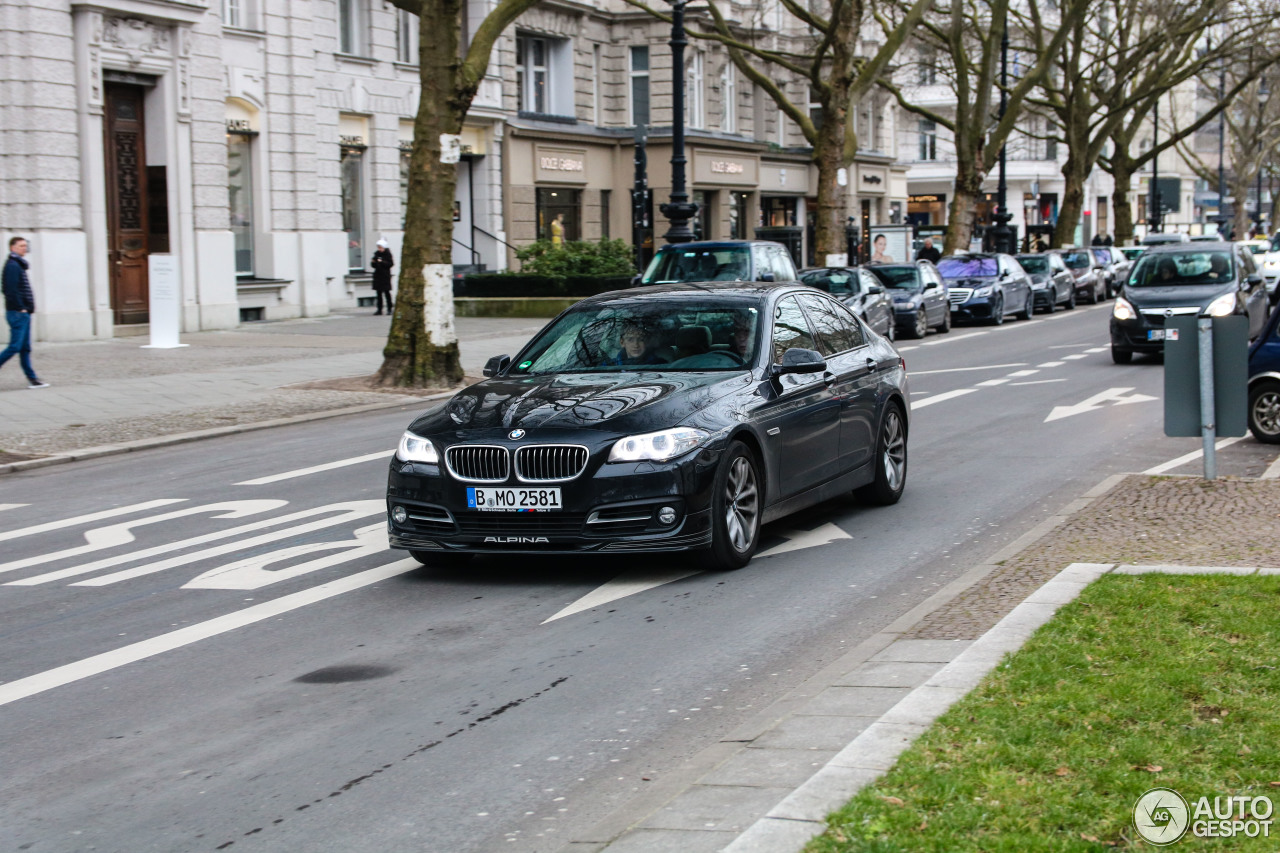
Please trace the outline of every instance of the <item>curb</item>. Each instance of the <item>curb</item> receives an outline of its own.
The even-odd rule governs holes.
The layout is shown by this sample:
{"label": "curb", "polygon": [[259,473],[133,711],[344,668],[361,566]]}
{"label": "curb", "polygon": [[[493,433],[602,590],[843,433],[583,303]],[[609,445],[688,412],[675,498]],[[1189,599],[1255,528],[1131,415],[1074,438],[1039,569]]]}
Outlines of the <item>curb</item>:
{"label": "curb", "polygon": [[307,413],[283,418],[217,427],[106,445],[101,445],[0,465],[0,475],[15,473],[51,466],[191,442],[206,439],[368,412],[420,405],[421,403],[445,399],[456,393],[456,389],[421,397],[403,398],[377,403]]}

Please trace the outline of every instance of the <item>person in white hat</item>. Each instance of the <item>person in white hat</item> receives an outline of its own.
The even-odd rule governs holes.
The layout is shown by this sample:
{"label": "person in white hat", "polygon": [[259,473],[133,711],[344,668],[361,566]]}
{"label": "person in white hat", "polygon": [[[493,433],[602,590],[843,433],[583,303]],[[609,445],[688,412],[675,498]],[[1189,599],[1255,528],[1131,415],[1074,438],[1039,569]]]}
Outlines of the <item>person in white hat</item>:
{"label": "person in white hat", "polygon": [[376,298],[376,308],[375,315],[383,315],[383,302],[385,297],[387,315],[393,311],[392,294],[391,270],[394,265],[394,260],[386,239],[377,240],[377,249],[373,255],[371,261],[372,271],[372,284]]}

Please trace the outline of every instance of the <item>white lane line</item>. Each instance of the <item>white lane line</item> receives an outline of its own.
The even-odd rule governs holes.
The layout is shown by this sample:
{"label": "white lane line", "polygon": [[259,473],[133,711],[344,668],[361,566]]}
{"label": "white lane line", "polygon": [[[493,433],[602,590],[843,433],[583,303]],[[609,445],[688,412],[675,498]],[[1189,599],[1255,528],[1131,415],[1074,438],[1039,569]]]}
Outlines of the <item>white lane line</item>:
{"label": "white lane line", "polygon": [[[1146,475],[1157,475],[1161,474],[1202,457],[1204,449],[1199,449],[1141,472]],[[1243,436],[1225,438],[1215,443],[1215,449],[1221,449],[1243,440]]]}
{"label": "white lane line", "polygon": [[419,568],[420,564],[411,557],[330,582],[152,638],[0,685],[0,706],[188,645],[340,595]]}
{"label": "white lane line", "polygon": [[256,479],[232,484],[238,486],[265,485],[285,480],[375,460],[388,458],[392,452],[384,450],[378,452],[336,461],[303,469],[299,469]]}
{"label": "white lane line", "polygon": [[989,331],[980,331],[962,335],[949,335],[946,337],[940,337],[921,344],[921,346],[930,346],[950,342],[967,340],[971,338],[989,334]]}
{"label": "white lane line", "polygon": [[1025,370],[1017,371],[1009,374],[1009,377],[1016,378],[1034,375],[1040,371],[1037,369],[1029,369]]}
{"label": "white lane line", "polygon": [[916,376],[960,372],[1001,369],[1024,366],[1027,363],[1012,363],[1008,364],[942,369],[919,371],[909,371],[910,376]]}
{"label": "white lane line", "polygon": [[0,533],[0,542],[25,536],[37,534],[137,512],[182,502],[187,499],[159,499],[89,514]]}
{"label": "white lane line", "polygon": [[977,388],[971,388],[967,389],[959,389],[939,394],[918,402],[912,402],[911,407],[913,411],[930,405],[970,394],[976,392]]}
{"label": "white lane line", "polygon": [[1272,462],[1265,472],[1261,475],[1261,479],[1280,479],[1280,456],[1277,456],[1276,460]]}
{"label": "white lane line", "polygon": [[977,383],[977,387],[991,387],[1001,385],[1011,381],[1007,378],[1000,378],[988,380]]}
{"label": "white lane line", "polygon": [[908,352],[919,348],[919,345],[906,345],[908,346],[895,347],[899,353]]}
{"label": "white lane line", "polygon": [[1061,366],[1065,363],[1062,361],[1050,361],[1037,365],[1038,368],[1050,368],[1054,367]]}
{"label": "white lane line", "polygon": [[679,569],[662,572],[644,571],[631,572],[621,575],[575,601],[544,621],[543,624],[626,597],[700,573],[702,570]]}
{"label": "white lane line", "polygon": [[1035,380],[1031,381],[1012,383],[1010,387],[1015,387],[1032,385],[1045,384],[1069,381],[1067,378],[1058,378],[1054,379]]}
{"label": "white lane line", "polygon": [[0,511],[2,511],[24,507],[30,504],[0,504]]}
{"label": "white lane line", "polygon": [[1107,347],[1096,347],[1085,350],[1085,353],[1090,354],[1095,354],[1100,353],[1107,352],[1109,348]]}
{"label": "white lane line", "polygon": [[1076,360],[1087,358],[1087,354],[1082,353],[1081,353],[1067,355],[1062,357],[1063,361]]}
{"label": "white lane line", "polygon": [[1076,344],[1058,345],[1052,345],[1047,348],[1053,350],[1056,349],[1076,349],[1083,346],[1087,346],[1087,343],[1074,343]]}

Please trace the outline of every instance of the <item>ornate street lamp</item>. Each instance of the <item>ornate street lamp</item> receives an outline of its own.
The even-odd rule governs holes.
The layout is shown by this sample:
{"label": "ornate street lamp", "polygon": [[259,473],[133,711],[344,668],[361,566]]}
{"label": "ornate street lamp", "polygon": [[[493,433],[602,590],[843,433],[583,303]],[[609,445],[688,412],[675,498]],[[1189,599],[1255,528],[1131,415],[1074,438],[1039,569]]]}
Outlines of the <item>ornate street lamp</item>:
{"label": "ornate street lamp", "polygon": [[668,219],[671,226],[663,238],[669,243],[675,244],[693,241],[694,236],[689,222],[698,214],[698,205],[689,201],[686,189],[686,163],[684,135],[685,83],[684,51],[687,41],[684,26],[684,11],[688,0],[670,0],[673,9],[671,46],[673,65],[673,113],[672,136],[672,188],[669,202],[660,206],[661,214]]}
{"label": "ornate street lamp", "polygon": [[[1006,179],[1007,159],[1007,145],[1002,145],[999,156],[997,196],[997,213],[992,217],[997,224],[993,230],[993,249],[997,252],[1013,254],[1016,250],[1012,229],[1008,226],[1012,216],[1007,207],[1007,183]],[[1007,11],[1002,33],[1001,46],[1001,98],[998,118],[1003,121],[1007,108],[1007,64],[1009,40],[1008,35]]]}

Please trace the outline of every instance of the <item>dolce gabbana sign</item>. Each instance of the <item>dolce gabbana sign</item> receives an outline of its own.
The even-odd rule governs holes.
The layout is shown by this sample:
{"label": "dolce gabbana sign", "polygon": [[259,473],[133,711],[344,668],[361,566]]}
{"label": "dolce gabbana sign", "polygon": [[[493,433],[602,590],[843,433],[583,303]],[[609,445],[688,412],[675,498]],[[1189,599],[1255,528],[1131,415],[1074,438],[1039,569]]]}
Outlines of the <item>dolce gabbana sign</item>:
{"label": "dolce gabbana sign", "polygon": [[699,184],[715,184],[737,186],[755,186],[758,178],[758,159],[752,155],[724,152],[694,151],[693,156],[693,182]]}
{"label": "dolce gabbana sign", "polygon": [[587,149],[555,148],[536,146],[534,151],[535,163],[535,180],[562,183],[587,183],[586,169],[587,159]]}

